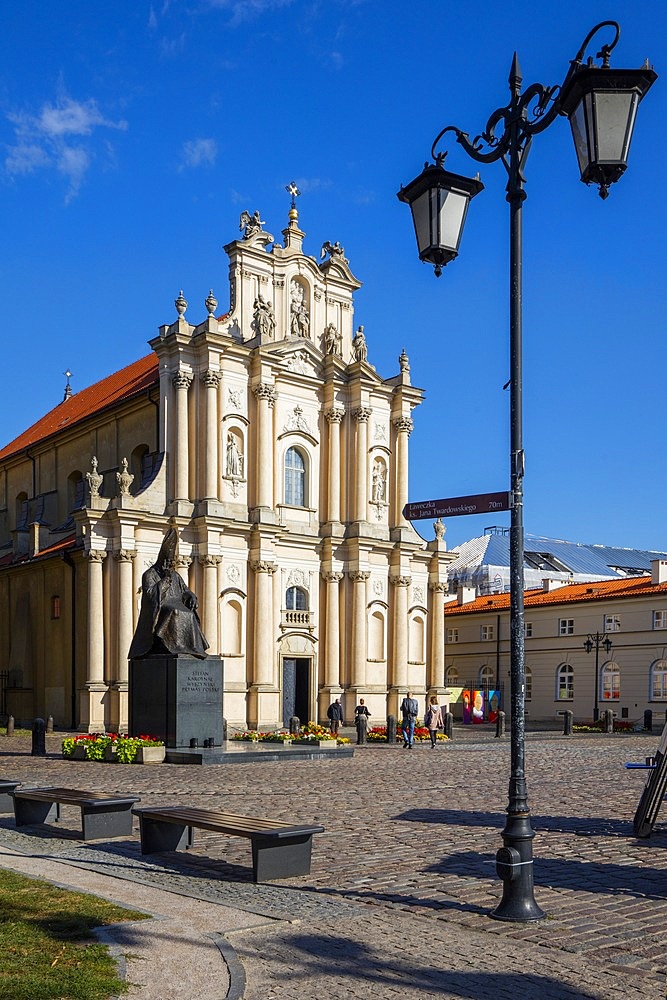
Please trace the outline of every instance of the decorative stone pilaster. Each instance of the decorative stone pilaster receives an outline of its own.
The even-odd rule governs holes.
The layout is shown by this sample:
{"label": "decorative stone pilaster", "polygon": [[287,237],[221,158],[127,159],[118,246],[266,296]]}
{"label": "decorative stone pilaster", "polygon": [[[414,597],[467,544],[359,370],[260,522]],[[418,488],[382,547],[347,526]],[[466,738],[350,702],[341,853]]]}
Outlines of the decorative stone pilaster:
{"label": "decorative stone pilaster", "polygon": [[199,556],[199,562],[203,569],[203,596],[201,614],[203,632],[209,644],[208,654],[215,654],[219,652],[218,618],[218,567],[222,560],[221,556],[207,554]]}
{"label": "decorative stone pilaster", "polygon": [[191,557],[182,555],[176,555],[174,562],[174,566],[186,585],[189,586],[189,568],[193,561]]}
{"label": "decorative stone pilaster", "polygon": [[180,371],[173,377],[172,382],[176,391],[175,450],[174,488],[175,500],[188,501],[189,497],[188,430],[188,391],[192,381],[192,375],[186,372]]}
{"label": "decorative stone pilaster", "polygon": [[329,690],[340,689],[340,651],[341,645],[339,603],[339,584],[343,576],[342,572],[328,571],[321,574],[326,583],[326,631],[325,654],[325,687]]}
{"label": "decorative stone pilaster", "polygon": [[274,643],[272,577],[278,568],[275,563],[259,559],[251,560],[250,565],[255,575],[254,628],[255,652],[254,685],[274,685]]}
{"label": "decorative stone pilaster", "polygon": [[351,683],[353,688],[364,689],[366,684],[367,649],[367,601],[366,586],[371,572],[354,570],[348,573],[353,585],[352,602]]}
{"label": "decorative stone pilaster", "polygon": [[408,440],[414,426],[414,421],[409,417],[404,415],[394,418],[393,423],[396,433],[396,508],[393,519],[396,526],[403,527],[409,526],[403,514],[404,507],[408,501]]}
{"label": "decorative stone pilaster", "polygon": [[328,521],[341,521],[340,515],[341,511],[340,455],[340,426],[346,410],[341,407],[334,406],[324,412],[329,425],[329,450],[328,473]]}
{"label": "decorative stone pilaster", "polygon": [[[258,383],[252,390],[257,400],[258,414],[257,444],[256,489],[256,506],[260,508],[273,509],[273,438],[272,411],[276,398],[275,386],[267,383]],[[249,472],[246,470],[246,477],[249,478]]]}
{"label": "decorative stone pilaster", "polygon": [[218,500],[218,484],[219,480],[218,457],[219,452],[218,439],[218,387],[220,383],[220,372],[209,369],[200,374],[200,382],[205,388],[205,425],[206,429],[205,446],[205,454],[199,456],[204,462],[204,479],[203,486],[205,500]]}
{"label": "decorative stone pilaster", "polygon": [[446,582],[439,581],[429,583],[429,589],[431,593],[431,606],[429,611],[431,634],[431,651],[430,674],[428,681],[429,689],[436,693],[441,693],[445,688],[445,653],[444,632],[445,628],[444,619],[444,597],[448,586]]}
{"label": "decorative stone pilaster", "polygon": [[105,653],[103,590],[103,562],[106,557],[106,551],[93,549],[83,553],[88,562],[87,655],[86,681],[81,693],[80,719],[82,730],[90,732],[105,731],[104,697],[107,689],[104,677]]}
{"label": "decorative stone pilaster", "polygon": [[393,687],[398,690],[409,687],[408,670],[408,589],[411,585],[412,580],[411,576],[390,575],[389,579],[394,588],[393,644]]}
{"label": "decorative stone pilaster", "polygon": [[356,459],[355,506],[354,519],[358,521],[367,521],[368,473],[368,421],[373,410],[369,407],[360,406],[352,411],[352,416],[357,423],[356,444]]}

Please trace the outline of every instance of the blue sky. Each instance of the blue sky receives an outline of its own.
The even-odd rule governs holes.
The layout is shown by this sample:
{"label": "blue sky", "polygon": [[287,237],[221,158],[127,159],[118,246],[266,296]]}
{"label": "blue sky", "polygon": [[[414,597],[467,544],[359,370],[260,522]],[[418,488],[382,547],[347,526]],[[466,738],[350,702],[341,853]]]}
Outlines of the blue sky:
{"label": "blue sky", "polygon": [[[340,241],[363,288],[357,293],[355,320],[365,326],[370,360],[384,378],[396,374],[402,347],[409,353],[413,382],[427,390],[411,438],[411,501],[501,490],[508,488],[508,218],[502,165],[481,167],[485,191],[472,203],[459,255],[438,280],[418,259],[408,209],[396,200],[396,190],[419,173],[439,129],[451,123],[477,135],[493,111],[508,102],[507,77],[516,48],[525,83],[559,84],[590,27],[604,19],[619,20],[622,34],[611,65],[638,68],[647,56],[661,76],[640,107],[628,170],[605,202],[580,182],[569,127],[563,118],[535,140],[526,168],[528,197],[524,209],[524,368],[525,530],[570,540],[667,550],[665,430],[666,309],[665,240],[667,217],[664,183],[667,58],[667,11],[661,4],[587,2],[554,4],[482,0],[475,5],[365,0],[156,0],[69,0],[60,4],[28,0],[5,11],[0,94],[0,191],[3,225],[0,266],[4,305],[4,405],[0,444],[8,442],[61,399],[68,367],[75,392],[148,352],[146,341],[175,316],[173,301],[181,287],[190,303],[188,319],[200,322],[211,286],[224,309],[228,303],[227,259],[221,248],[237,236],[240,211],[258,209],[276,236],[286,224],[288,181],[298,181],[306,252],[317,256],[324,240]],[[450,518],[446,538],[450,547],[510,515]],[[459,173],[475,173],[478,167],[453,143],[447,166]]]}

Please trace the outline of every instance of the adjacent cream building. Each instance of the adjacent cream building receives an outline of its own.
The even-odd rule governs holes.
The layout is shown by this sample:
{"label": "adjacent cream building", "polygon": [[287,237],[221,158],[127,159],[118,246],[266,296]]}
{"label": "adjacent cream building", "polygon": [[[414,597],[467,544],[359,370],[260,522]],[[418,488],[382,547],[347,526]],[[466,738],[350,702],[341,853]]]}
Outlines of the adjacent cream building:
{"label": "adjacent cream building", "polygon": [[348,719],[362,696],[378,724],[394,712],[408,689],[422,697],[445,690],[444,604],[449,558],[439,525],[434,540],[425,544],[401,514],[408,497],[408,452],[414,412],[424,394],[412,384],[405,351],[394,376],[382,379],[368,359],[373,343],[354,322],[354,292],[360,287],[339,244],[324,243],[319,260],[305,254],[294,203],[280,245],[265,229],[258,213],[241,215],[242,237],[228,244],[230,307],[221,317],[212,291],[201,309],[192,309],[180,293],[174,322],[160,327],[148,356],[79,393],[67,389],[62,402],[0,452],[0,669],[7,709],[19,721],[52,714],[57,725],[89,731],[124,730],[127,725],[127,653],[137,618],[142,573],[154,562],[168,524],[180,531],[179,571],[199,597],[202,622],[211,650],[225,659],[225,717],[233,727],[278,728],[292,717],[324,719],[329,702],[340,696]]}
{"label": "adjacent cream building", "polygon": [[[524,595],[526,710],[532,720],[553,720],[569,709],[577,720],[592,720],[595,710],[612,709],[619,717],[641,723],[645,709],[650,709],[656,721],[664,722],[667,708],[667,558],[653,559],[650,574],[596,582],[572,583],[548,579],[540,589],[527,590]],[[454,714],[461,716],[460,693],[470,688],[488,692],[500,689],[505,697],[501,708],[509,712],[510,633],[508,593],[478,596],[472,588],[461,586],[456,600],[449,601],[445,606],[446,682],[458,704],[453,707]],[[592,641],[588,652],[585,644],[590,637]]]}

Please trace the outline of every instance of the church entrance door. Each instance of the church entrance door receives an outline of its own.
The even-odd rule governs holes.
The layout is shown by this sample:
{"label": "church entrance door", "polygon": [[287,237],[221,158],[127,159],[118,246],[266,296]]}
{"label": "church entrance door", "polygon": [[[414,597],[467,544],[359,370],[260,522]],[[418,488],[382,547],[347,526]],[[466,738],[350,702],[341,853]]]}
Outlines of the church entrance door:
{"label": "church entrance door", "polygon": [[283,658],[283,727],[288,729],[291,718],[296,715],[300,720],[301,725],[306,725],[309,720],[311,658]]}

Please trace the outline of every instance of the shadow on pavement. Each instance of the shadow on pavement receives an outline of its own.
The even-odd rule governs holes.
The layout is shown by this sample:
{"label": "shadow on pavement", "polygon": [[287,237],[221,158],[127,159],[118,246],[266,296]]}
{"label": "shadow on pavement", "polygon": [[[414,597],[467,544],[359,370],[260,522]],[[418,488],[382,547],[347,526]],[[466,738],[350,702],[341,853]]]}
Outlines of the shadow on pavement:
{"label": "shadow on pavement", "polygon": [[538,997],[550,1000],[597,1000],[601,994],[590,993],[579,986],[575,988],[542,974],[496,972],[483,967],[493,962],[480,951],[478,969],[467,971],[451,970],[442,959],[430,960],[427,966],[408,960],[387,960],[387,948],[380,950],[334,932],[330,934],[307,934],[295,932],[280,937],[281,946],[290,950],[290,978],[293,986],[300,980],[307,982],[320,978],[324,961],[332,981],[339,983],[345,976],[350,978],[350,996],[384,996],[401,992],[405,995],[439,995],[474,1000],[484,997]]}
{"label": "shadow on pavement", "polygon": [[[543,831],[619,837],[634,837],[631,818],[624,820],[602,817],[550,816],[531,814],[531,824],[535,832]],[[503,829],[507,815],[503,812],[492,812],[445,809],[420,809],[406,811],[397,815],[395,819],[419,823],[428,823],[459,826],[488,827],[494,829]]]}

